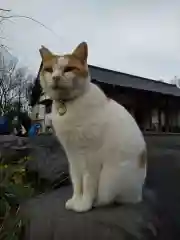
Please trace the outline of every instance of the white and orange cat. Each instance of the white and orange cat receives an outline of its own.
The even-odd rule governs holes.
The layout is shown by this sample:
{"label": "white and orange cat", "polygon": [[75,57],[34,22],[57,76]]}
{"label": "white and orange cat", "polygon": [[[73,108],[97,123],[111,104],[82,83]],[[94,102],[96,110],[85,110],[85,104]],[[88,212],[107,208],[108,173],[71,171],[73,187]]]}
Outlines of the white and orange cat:
{"label": "white and orange cat", "polygon": [[52,53],[45,47],[40,48],[43,65],[40,75],[40,83],[45,93],[53,100],[52,115],[52,123],[57,136],[65,150],[68,158],[70,172],[73,188],[73,197],[66,202],[66,209],[70,209],[79,212],[84,212],[89,210],[94,206],[100,206],[109,204],[114,202],[127,203],[138,203],[142,198],[142,189],[146,175],[146,145],[142,134],[133,117],[127,112],[125,108],[117,103],[113,100],[108,99],[105,95],[95,84],[91,83],[91,77],[89,72],[87,63],[88,49],[87,45],[84,41],[70,54],[58,56]]}

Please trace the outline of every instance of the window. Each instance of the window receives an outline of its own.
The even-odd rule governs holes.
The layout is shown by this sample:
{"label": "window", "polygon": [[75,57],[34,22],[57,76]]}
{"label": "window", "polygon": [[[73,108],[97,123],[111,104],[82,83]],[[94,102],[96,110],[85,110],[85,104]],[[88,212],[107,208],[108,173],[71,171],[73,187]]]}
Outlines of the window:
{"label": "window", "polygon": [[47,106],[46,104],[45,110],[46,115],[47,114],[51,113],[52,109],[52,104],[48,104]]}

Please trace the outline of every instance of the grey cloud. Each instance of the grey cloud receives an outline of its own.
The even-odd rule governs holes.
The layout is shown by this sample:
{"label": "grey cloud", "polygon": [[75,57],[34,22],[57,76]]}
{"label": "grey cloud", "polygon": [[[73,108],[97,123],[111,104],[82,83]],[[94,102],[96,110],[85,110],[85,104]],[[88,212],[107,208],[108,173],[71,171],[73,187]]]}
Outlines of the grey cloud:
{"label": "grey cloud", "polygon": [[5,27],[5,34],[12,40],[6,41],[12,48],[15,55],[20,56],[23,62],[30,66],[32,70],[37,71],[40,60],[38,49],[43,44],[50,48],[55,52],[61,53],[71,51],[81,40],[86,40],[89,45],[89,63],[125,72],[155,79],[163,78],[167,81],[175,75],[180,75],[180,13],[180,2],[177,0],[156,0],[148,1],[138,0],[136,1],[132,0],[122,1],[118,0],[100,1],[91,0],[87,1],[79,0],[74,1],[54,0],[32,0],[27,7],[27,2],[20,0],[3,0],[2,5],[12,9],[16,13],[31,16],[40,21],[54,31],[56,35],[32,22],[27,20],[20,19],[13,20],[15,24],[7,23]]}

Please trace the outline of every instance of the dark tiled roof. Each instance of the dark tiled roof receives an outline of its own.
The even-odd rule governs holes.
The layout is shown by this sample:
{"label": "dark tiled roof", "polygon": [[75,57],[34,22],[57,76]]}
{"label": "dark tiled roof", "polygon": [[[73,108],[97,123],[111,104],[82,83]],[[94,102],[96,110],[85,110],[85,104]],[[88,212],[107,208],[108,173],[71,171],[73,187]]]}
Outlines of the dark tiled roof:
{"label": "dark tiled roof", "polygon": [[[180,89],[179,89],[174,85],[169,84],[149,79],[131,75],[129,74],[119,72],[98,67],[90,65],[89,66],[92,79],[95,79],[100,82],[116,85],[124,87],[155,92],[180,97]],[[39,76],[40,70],[42,66],[42,62],[36,79],[34,83],[34,85],[30,98],[30,105],[33,106],[38,102],[42,91],[39,81]]]}
{"label": "dark tiled roof", "polygon": [[180,97],[180,89],[179,89],[174,85],[165,83],[158,81],[153,80],[132,75],[115,71],[102,68],[90,65],[89,66],[92,79],[96,79],[97,81],[109,84],[118,85],[124,87],[137,89],[160,93],[163,94],[171,95],[175,96]]}

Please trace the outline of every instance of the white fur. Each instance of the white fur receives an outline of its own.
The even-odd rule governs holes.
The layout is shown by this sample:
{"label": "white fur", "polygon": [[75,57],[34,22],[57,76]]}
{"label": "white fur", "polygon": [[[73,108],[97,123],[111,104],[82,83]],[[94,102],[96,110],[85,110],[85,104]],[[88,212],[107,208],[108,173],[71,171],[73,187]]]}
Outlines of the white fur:
{"label": "white fur", "polygon": [[65,67],[68,63],[69,62],[68,58],[62,57],[64,56],[62,56],[58,58],[58,66]]}
{"label": "white fur", "polygon": [[56,65],[55,63],[54,70],[52,76],[53,77],[58,76],[62,76],[62,73],[65,66],[67,66],[69,60],[67,59],[69,58],[59,57],[57,63]]}
{"label": "white fur", "polygon": [[142,188],[146,174],[146,168],[139,168],[139,158],[142,152],[146,150],[146,145],[143,137],[133,117],[126,111],[124,107],[112,100],[108,100],[102,91],[95,85],[89,82],[89,87],[85,93],[74,100],[66,102],[67,112],[62,117],[58,113],[58,101],[53,101],[52,121],[56,134],[59,140],[64,147],[68,158],[73,188],[73,195],[71,199],[66,202],[66,208],[79,212],[89,211],[95,204],[95,206],[108,204],[114,201],[127,202],[135,203],[141,201],[142,193]]}

